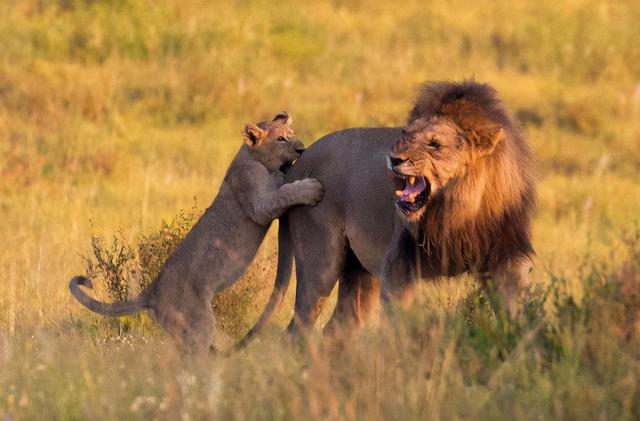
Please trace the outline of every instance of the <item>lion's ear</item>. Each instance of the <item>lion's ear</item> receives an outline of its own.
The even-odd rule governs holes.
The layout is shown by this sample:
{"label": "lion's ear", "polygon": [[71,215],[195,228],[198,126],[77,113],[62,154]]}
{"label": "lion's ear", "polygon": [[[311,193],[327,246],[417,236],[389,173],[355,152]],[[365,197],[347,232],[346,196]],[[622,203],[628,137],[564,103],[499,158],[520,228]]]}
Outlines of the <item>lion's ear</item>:
{"label": "lion's ear", "polygon": [[242,136],[244,140],[250,147],[259,146],[267,135],[267,131],[261,129],[255,125],[250,123],[247,123],[242,131]]}
{"label": "lion's ear", "polygon": [[482,156],[492,154],[496,146],[504,137],[504,128],[497,126],[493,126],[480,129],[481,130],[472,130],[469,135],[470,139],[474,146],[474,149]]}
{"label": "lion's ear", "polygon": [[286,124],[290,126],[293,122],[291,117],[290,116],[287,111],[282,111],[276,115],[273,119],[273,121],[283,123],[281,124]]}

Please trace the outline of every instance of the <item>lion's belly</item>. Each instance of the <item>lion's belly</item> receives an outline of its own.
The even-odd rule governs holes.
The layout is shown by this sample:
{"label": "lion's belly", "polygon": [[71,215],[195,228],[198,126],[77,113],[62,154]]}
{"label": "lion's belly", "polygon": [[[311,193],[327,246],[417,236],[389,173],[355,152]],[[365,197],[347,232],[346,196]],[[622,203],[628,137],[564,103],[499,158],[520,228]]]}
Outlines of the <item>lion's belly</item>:
{"label": "lion's belly", "polygon": [[395,207],[393,193],[394,189],[392,176],[386,165],[386,156],[394,141],[400,136],[401,130],[396,128],[358,128],[345,130],[327,135],[312,145],[302,156],[287,176],[287,182],[306,177],[315,177],[325,186],[325,196],[316,209],[300,210],[308,214],[301,221],[323,224],[333,229],[344,230],[350,247],[363,266],[374,276],[379,277],[384,256],[393,232]]}
{"label": "lion's belly", "polygon": [[348,196],[350,200],[345,201],[345,231],[351,248],[360,262],[372,275],[379,277],[384,257],[393,233],[395,216],[394,193],[394,185],[392,175],[386,166],[386,158],[388,145],[396,138],[392,138],[384,142],[368,156],[366,161],[360,161],[360,166],[356,166],[348,184]]}
{"label": "lion's belly", "polygon": [[393,232],[394,220],[394,210],[393,205],[384,207],[372,201],[376,199],[384,199],[383,194],[378,194],[363,202],[361,206],[354,207],[346,213],[345,218],[346,233],[349,241],[349,245],[360,262],[367,271],[376,277],[380,277],[384,257]]}

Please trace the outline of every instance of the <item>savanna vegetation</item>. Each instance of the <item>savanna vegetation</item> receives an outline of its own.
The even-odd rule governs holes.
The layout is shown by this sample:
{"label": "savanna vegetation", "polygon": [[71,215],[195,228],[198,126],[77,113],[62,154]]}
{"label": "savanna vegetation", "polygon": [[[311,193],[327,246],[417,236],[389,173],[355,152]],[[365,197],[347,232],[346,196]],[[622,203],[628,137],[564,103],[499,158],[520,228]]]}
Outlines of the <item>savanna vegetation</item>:
{"label": "savanna vegetation", "polygon": [[[405,1],[247,2],[25,0],[0,2],[0,324],[0,414],[6,419],[146,419],[150,418],[331,419],[492,419],[501,418],[640,419],[640,200],[640,7],[635,0],[436,2]],[[426,80],[471,78],[492,84],[523,123],[539,162],[538,208],[534,224],[535,280],[523,312],[515,321],[506,317],[500,303],[466,278],[421,286],[418,303],[409,311],[397,311],[348,337],[326,341],[319,334],[302,343],[281,334],[292,312],[292,290],[269,331],[240,353],[185,360],[174,353],[169,339],[144,315],[113,320],[95,316],[77,304],[66,288],[72,274],[91,273],[99,282],[98,297],[112,301],[136,293],[153,277],[172,248],[215,195],[224,172],[241,142],[240,129],[246,122],[269,118],[284,108],[293,115],[296,132],[307,144],[330,131],[356,126],[402,126],[418,84]],[[242,280],[215,300],[217,346],[226,348],[247,331],[267,301],[275,271],[276,241],[273,228],[253,266]]]}

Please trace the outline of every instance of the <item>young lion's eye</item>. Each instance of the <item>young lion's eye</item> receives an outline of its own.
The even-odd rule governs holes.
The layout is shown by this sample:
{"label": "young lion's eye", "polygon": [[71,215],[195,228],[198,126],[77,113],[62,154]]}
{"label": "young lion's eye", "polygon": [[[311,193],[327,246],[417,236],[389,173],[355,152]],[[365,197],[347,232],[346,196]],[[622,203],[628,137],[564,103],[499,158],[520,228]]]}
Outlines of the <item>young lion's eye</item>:
{"label": "young lion's eye", "polygon": [[285,142],[288,140],[283,136],[281,136],[276,140]]}

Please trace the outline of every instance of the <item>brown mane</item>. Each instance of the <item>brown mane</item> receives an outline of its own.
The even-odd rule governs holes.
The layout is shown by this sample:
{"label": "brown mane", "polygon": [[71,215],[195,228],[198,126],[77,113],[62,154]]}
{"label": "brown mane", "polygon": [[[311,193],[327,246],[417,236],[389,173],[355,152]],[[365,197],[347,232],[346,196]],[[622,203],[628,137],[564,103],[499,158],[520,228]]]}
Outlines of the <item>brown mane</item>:
{"label": "brown mane", "polygon": [[409,116],[408,124],[419,118],[448,117],[465,132],[474,134],[502,127],[504,135],[491,154],[474,160],[464,176],[454,180],[428,203],[421,225],[420,241],[427,252],[439,257],[441,264],[450,271],[468,270],[493,271],[511,258],[530,258],[534,253],[530,240],[530,223],[535,205],[535,181],[533,155],[518,124],[507,112],[502,102],[497,98],[495,90],[487,85],[465,80],[459,83],[445,82],[431,82],[422,87]]}

